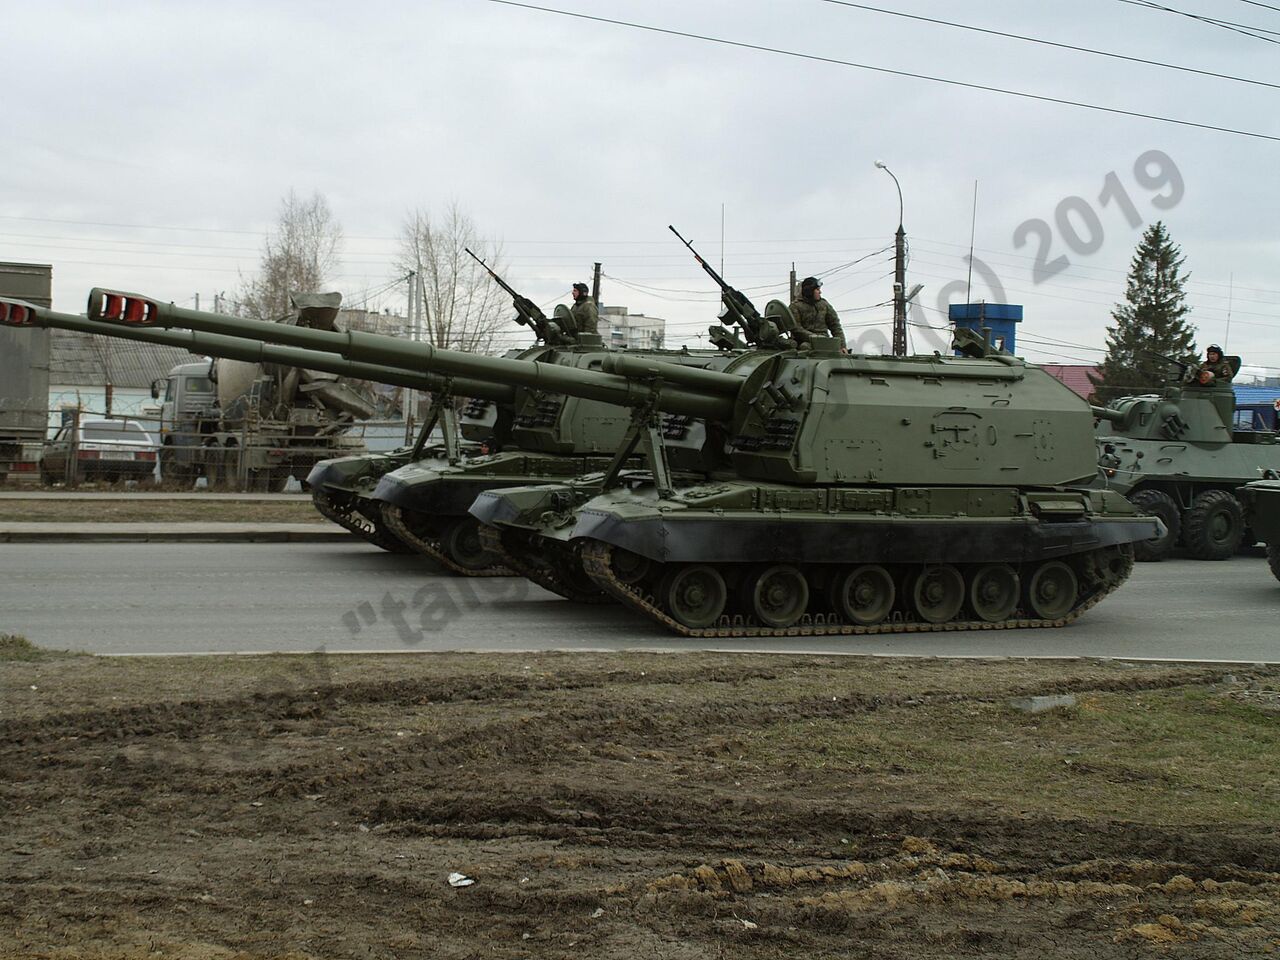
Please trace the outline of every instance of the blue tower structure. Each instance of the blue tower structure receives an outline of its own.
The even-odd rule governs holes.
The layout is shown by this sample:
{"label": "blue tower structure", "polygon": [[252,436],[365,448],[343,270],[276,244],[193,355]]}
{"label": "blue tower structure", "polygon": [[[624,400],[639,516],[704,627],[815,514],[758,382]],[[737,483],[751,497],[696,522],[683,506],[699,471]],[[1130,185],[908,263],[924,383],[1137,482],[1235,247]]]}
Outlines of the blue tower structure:
{"label": "blue tower structure", "polygon": [[1016,325],[1023,320],[1023,305],[983,303],[951,304],[948,311],[948,320],[958,328],[968,328],[981,335],[984,327],[990,329],[990,341],[993,345],[1010,353],[1016,353]]}

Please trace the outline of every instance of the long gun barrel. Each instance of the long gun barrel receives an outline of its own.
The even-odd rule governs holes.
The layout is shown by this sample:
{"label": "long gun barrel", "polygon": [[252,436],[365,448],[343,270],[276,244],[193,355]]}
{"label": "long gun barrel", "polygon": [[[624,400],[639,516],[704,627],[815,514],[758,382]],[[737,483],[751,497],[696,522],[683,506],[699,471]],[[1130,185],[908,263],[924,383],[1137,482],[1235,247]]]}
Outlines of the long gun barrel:
{"label": "long gun barrel", "polygon": [[558,328],[533,301],[519,293],[486,264],[484,260],[469,249],[464,247],[464,251],[473,258],[497,285],[511,296],[513,305],[517,312],[516,322],[530,327],[538,339],[549,343],[556,342],[562,333]]}
{"label": "long gun barrel", "polygon": [[547,362],[482,356],[388,336],[357,331],[325,331],[238,318],[164,304],[146,297],[95,288],[90,294],[88,314],[93,321],[136,327],[179,327],[339,354],[353,361],[412,369],[416,371],[585,398],[622,406],[647,405],[654,397],[653,382],[660,378],[664,383],[657,405],[662,411],[726,421],[732,416],[735,395],[743,380],[738,375],[701,370],[702,380],[697,386],[677,373],[666,374],[666,364],[644,361],[646,372],[624,375]]}
{"label": "long gun barrel", "polygon": [[0,298],[0,326],[60,329],[184,349],[196,354],[256,363],[271,363],[437,393],[448,385],[455,395],[514,403],[515,390],[512,386],[463,379],[447,382],[444,377],[387,366],[356,362],[331,353],[283,346],[252,339],[190,330],[150,329],[107,325],[79,316],[58,312],[13,299]]}

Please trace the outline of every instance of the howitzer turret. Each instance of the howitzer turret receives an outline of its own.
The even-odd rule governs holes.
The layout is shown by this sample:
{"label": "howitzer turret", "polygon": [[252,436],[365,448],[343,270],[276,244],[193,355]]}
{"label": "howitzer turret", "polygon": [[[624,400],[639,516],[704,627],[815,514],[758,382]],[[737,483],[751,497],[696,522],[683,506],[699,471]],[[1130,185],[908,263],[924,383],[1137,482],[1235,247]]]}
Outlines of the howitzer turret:
{"label": "howitzer turret", "polygon": [[[814,341],[814,349],[761,354],[725,373],[668,370],[658,360],[606,358],[601,370],[648,387],[651,399],[634,407],[633,431],[611,468],[598,478],[481,493],[470,511],[488,526],[487,543],[511,557],[537,556],[570,579],[576,568],[606,594],[671,629],[690,636],[778,636],[1014,626],[1059,626],[1071,621],[1123,582],[1132,567],[1132,545],[1162,531],[1114,492],[1082,488],[1095,471],[1090,408],[1044,371],[1006,354],[956,357],[840,356],[835,345]],[[691,485],[668,472],[651,412],[686,410],[689,396],[697,397],[726,440],[724,463]],[[650,472],[643,478],[624,469],[620,458],[640,444],[647,452]]]}
{"label": "howitzer turret", "polygon": [[[1166,386],[1159,394],[1125,397],[1103,407],[1090,408],[1100,422],[1096,438],[1100,483],[1125,495],[1143,511],[1162,520],[1166,532],[1161,538],[1137,546],[1139,560],[1160,560],[1170,555],[1179,544],[1197,559],[1226,559],[1254,538],[1234,491],[1266,470],[1280,470],[1280,445],[1274,432],[1236,429],[1235,393],[1229,381],[1205,385]],[[1228,358],[1236,367],[1240,358]]]}

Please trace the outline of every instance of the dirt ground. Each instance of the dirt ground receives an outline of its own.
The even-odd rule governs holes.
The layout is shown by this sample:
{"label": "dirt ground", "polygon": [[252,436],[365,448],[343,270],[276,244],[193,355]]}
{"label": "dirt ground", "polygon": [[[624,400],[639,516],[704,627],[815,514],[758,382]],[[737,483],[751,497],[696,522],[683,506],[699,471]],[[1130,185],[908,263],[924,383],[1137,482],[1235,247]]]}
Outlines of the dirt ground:
{"label": "dirt ground", "polygon": [[[725,957],[1023,958],[1268,957],[1280,951],[1280,671],[1077,662],[956,661],[689,654],[335,656],[121,659],[48,657],[11,640],[0,673],[0,955],[56,958]],[[1010,698],[1072,693],[1075,704],[1033,715],[1013,708]],[[451,887],[453,872],[475,882]]]}
{"label": "dirt ground", "polygon": [[74,500],[0,499],[0,521],[75,523],[114,522],[186,522],[293,523],[312,522],[329,524],[308,501],[289,500],[284,502],[199,499],[165,500],[131,499],[124,495],[116,500]]}

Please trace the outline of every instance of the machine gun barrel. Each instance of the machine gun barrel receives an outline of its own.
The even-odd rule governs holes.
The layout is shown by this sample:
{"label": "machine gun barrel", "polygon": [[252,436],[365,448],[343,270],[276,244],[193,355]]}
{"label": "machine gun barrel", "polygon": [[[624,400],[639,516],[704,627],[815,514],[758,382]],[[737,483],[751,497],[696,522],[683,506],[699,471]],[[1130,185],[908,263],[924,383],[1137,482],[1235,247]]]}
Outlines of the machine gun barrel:
{"label": "machine gun barrel", "polygon": [[1125,422],[1129,415],[1127,411],[1101,407],[1096,405],[1091,404],[1090,409],[1096,419],[1100,419],[1119,424]]}
{"label": "machine gun barrel", "polygon": [[[187,330],[152,329],[110,326],[76,315],[62,313],[8,298],[0,298],[0,325],[7,326],[60,329],[184,349],[196,354],[255,363],[277,364],[437,393],[447,385],[444,378],[394,367],[356,362],[331,353],[287,347],[247,338]],[[514,402],[514,387],[455,379],[449,386],[456,395],[500,401]]]}
{"label": "machine gun barrel", "polygon": [[[554,362],[483,356],[361,331],[326,331],[238,318],[164,304],[147,297],[95,288],[90,294],[88,314],[92,321],[136,327],[179,327],[338,354],[356,362],[411,369],[415,371],[572,396],[623,406],[642,406],[655,399],[654,382],[663,380],[656,405],[661,411],[725,421],[732,416],[734,402],[728,384],[734,393],[743,381],[738,375],[699,371],[703,382],[693,386],[681,367],[645,361],[645,371],[625,375],[575,367]],[[716,376],[724,378],[714,390],[707,387]]]}
{"label": "machine gun barrel", "polygon": [[749,341],[754,343],[759,341],[759,331],[763,318],[752,302],[742,293],[728,284],[698,253],[689,241],[685,239],[673,225],[669,225],[669,229],[693,255],[695,259],[708,275],[722,289],[722,301],[728,313],[737,324],[742,327]]}
{"label": "machine gun barrel", "polygon": [[517,312],[517,322],[532,327],[540,339],[547,339],[547,325],[549,321],[544,312],[532,301],[519,293],[486,264],[484,260],[469,249],[464,247],[464,251],[473,258],[497,285],[512,297],[513,305]]}

